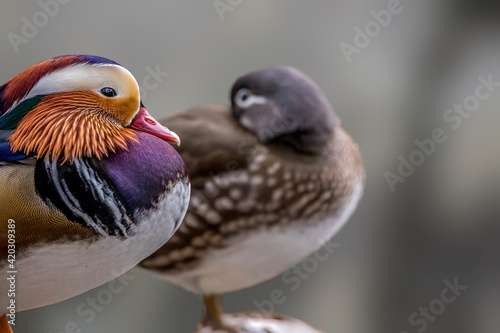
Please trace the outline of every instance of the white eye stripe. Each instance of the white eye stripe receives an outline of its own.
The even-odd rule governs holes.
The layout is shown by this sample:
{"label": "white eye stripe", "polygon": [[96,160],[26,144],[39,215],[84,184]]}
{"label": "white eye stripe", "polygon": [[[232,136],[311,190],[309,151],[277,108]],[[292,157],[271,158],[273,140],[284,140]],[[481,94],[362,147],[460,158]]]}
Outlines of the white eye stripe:
{"label": "white eye stripe", "polygon": [[243,88],[237,91],[234,99],[237,106],[241,108],[247,108],[253,105],[258,104],[266,104],[268,100],[264,97],[252,94],[250,90]]}
{"label": "white eye stripe", "polygon": [[[137,82],[130,72],[126,69],[118,65],[99,65],[77,64],[79,65],[70,66],[46,75],[38,81],[27,95],[16,101],[8,111],[12,110],[23,101],[38,95],[47,95],[60,92],[65,92],[81,90],[85,90],[94,91],[100,93],[100,90],[105,87],[112,87],[116,91],[117,95],[121,95],[125,93],[120,85],[126,77],[130,77],[138,88]],[[106,79],[107,83],[102,81]]]}

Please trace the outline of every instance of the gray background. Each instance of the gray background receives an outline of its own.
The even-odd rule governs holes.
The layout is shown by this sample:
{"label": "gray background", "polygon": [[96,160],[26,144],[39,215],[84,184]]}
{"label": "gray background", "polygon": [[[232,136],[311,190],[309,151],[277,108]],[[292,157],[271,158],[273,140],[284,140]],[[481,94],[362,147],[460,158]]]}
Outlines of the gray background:
{"label": "gray background", "polygon": [[[498,153],[500,92],[495,93],[455,130],[442,117],[446,110],[474,92],[479,74],[500,79],[498,31],[499,11],[495,1],[436,0],[401,0],[403,10],[348,63],[339,46],[343,42],[353,44],[355,26],[362,28],[373,19],[369,12],[385,9],[389,1],[369,0],[300,1],[296,0],[245,0],[220,19],[211,1],[124,1],[70,0],[15,52],[7,36],[11,32],[22,36],[23,16],[33,23],[33,16],[42,10],[37,1],[0,1],[0,81],[5,81],[36,62],[62,54],[96,54],[115,60],[129,69],[141,83],[150,68],[158,67],[169,75],[144,97],[144,101],[150,113],[157,118],[180,109],[204,103],[227,103],[228,89],[236,77],[251,70],[276,65],[292,65],[307,73],[321,86],[348,130],[361,146],[367,170],[367,186],[365,196],[353,218],[334,240],[340,247],[293,291],[281,277],[256,287],[226,296],[227,310],[254,310],[254,301],[266,300],[274,289],[282,290],[287,300],[276,307],[276,311],[301,319],[326,332],[417,332],[417,327],[408,324],[409,315],[439,298],[446,278],[469,287],[426,328],[426,332],[498,332],[500,328],[499,272],[498,267],[500,158]],[[202,306],[197,296],[164,283],[137,268],[129,273],[134,279],[88,322],[75,311],[81,303],[109,288],[104,286],[62,303],[18,314],[15,333],[43,332],[192,332],[201,316]],[[429,138],[434,128],[443,128],[449,138],[392,193],[384,177],[386,171],[397,172],[399,154],[406,158],[417,148],[413,140]],[[68,322],[75,322],[78,327],[74,331]]]}

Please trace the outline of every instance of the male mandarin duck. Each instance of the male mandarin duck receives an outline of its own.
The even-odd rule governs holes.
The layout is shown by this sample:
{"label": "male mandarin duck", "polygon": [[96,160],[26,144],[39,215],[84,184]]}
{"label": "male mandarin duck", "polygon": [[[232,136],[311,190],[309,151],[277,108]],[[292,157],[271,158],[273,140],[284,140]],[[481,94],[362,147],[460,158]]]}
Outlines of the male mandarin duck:
{"label": "male mandarin duck", "polygon": [[177,149],[187,164],[193,188],[190,204],[184,222],[172,239],[141,264],[167,281],[204,296],[207,312],[205,323],[231,331],[254,331],[248,328],[243,329],[225,319],[218,295],[250,287],[273,278],[316,251],[338,232],[354,211],[362,194],[364,185],[364,169],[357,145],[341,126],[328,101],[320,89],[308,76],[294,68],[278,67],[252,72],[239,78],[234,84],[230,93],[231,107],[210,105],[194,108],[167,116],[162,122],[185,138],[182,146]]}
{"label": "male mandarin duck", "polygon": [[[8,331],[5,314],[11,318],[8,307],[15,299],[15,312],[31,309],[59,302],[104,284],[130,269],[165,243],[180,225],[188,206],[190,187],[186,166],[170,143],[180,144],[179,137],[151,117],[141,103],[138,83],[130,72],[115,62],[101,57],[81,55],[70,55],[47,60],[30,67],[0,87],[0,269],[5,276],[8,271],[15,271],[15,295],[7,295],[12,285],[3,277],[0,283],[0,332]],[[11,241],[11,235],[10,229],[15,229],[15,242]]]}

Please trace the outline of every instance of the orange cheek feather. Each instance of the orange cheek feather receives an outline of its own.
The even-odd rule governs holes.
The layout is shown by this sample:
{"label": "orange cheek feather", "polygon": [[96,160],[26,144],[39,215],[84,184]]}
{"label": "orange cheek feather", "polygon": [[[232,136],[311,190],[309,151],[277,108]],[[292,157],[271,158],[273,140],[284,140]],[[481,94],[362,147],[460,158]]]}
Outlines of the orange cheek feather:
{"label": "orange cheek feather", "polygon": [[98,105],[102,110],[106,110],[106,112],[110,114],[118,120],[124,127],[129,125],[139,109],[140,105],[140,100],[136,97],[129,97],[113,98],[111,99],[102,97],[96,94]]}
{"label": "orange cheek feather", "polygon": [[122,112],[124,107],[132,106],[134,102],[114,100],[111,102],[93,92],[66,92],[47,96],[31,111],[26,115],[12,135],[8,139],[13,150],[25,153],[36,152],[38,158],[49,156],[60,159],[62,163],[86,156],[101,158],[122,149],[127,149],[127,143],[132,140],[136,141],[134,130],[122,126],[126,121],[130,121],[137,110],[132,109],[128,112]]}

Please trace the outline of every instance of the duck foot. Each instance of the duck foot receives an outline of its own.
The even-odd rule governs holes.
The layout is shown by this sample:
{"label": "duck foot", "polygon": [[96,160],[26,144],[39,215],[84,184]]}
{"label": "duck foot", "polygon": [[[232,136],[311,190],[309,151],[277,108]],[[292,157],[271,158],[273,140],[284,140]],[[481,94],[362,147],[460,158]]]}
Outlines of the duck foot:
{"label": "duck foot", "polygon": [[254,311],[252,312],[230,313],[221,315],[221,323],[210,322],[210,318],[206,318],[200,324],[196,333],[321,333],[321,332],[299,320],[275,313],[269,312]]}

